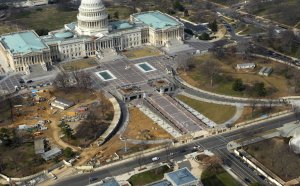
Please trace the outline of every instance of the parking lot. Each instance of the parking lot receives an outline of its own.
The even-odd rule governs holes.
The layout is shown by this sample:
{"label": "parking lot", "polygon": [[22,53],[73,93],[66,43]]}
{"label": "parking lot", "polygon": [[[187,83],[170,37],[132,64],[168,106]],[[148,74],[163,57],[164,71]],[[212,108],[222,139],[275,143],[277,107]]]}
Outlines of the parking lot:
{"label": "parking lot", "polygon": [[[4,94],[11,93],[12,93],[16,91],[16,87],[20,88],[25,87],[31,87],[33,88],[47,86],[51,84],[53,77],[52,75],[50,76],[41,77],[33,79],[23,79],[21,74],[11,74],[13,75],[8,75],[2,79],[0,81],[0,94],[6,93]],[[26,83],[30,80],[32,80],[32,82],[30,83]],[[21,81],[22,79],[24,82],[25,83],[20,83]]]}
{"label": "parking lot", "polygon": [[196,50],[197,50],[201,51],[199,52],[206,51],[211,48],[212,48],[214,44],[206,41],[200,41],[196,39],[192,39],[185,41],[192,47]]}
{"label": "parking lot", "polygon": [[1,90],[0,94],[3,93],[11,93],[15,91],[15,89],[16,91],[15,86],[21,87],[20,86],[19,80],[21,76],[20,74],[16,74],[14,75],[10,75],[12,76],[5,77],[1,80],[0,81],[0,90]]}

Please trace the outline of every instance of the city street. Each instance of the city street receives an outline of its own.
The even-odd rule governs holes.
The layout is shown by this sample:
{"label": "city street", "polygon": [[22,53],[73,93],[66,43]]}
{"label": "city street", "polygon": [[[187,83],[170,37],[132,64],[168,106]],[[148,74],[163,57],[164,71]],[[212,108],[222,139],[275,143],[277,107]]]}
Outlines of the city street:
{"label": "city street", "polygon": [[[254,134],[263,132],[280,127],[284,124],[297,120],[295,115],[285,116],[285,117],[268,121],[255,125],[243,128],[226,133],[214,136],[208,138],[195,140],[194,142],[182,145],[178,147],[174,147],[162,152],[160,152],[151,156],[143,156],[141,160],[135,159],[136,160],[125,161],[117,165],[110,167],[106,169],[101,169],[95,172],[76,175],[63,179],[58,178],[57,183],[54,185],[61,186],[68,185],[77,186],[88,185],[90,177],[97,177],[98,179],[102,179],[108,177],[119,175],[130,171],[139,166],[139,162],[144,162],[144,164],[148,164],[152,162],[150,158],[156,156],[160,157],[159,162],[166,162],[171,159],[178,158],[183,158],[185,154],[191,153],[193,150],[193,146],[198,145],[204,149],[208,149],[221,156],[221,158],[226,160],[226,165],[230,167],[234,173],[238,175],[242,179],[248,179],[253,183],[257,182],[267,186],[267,183],[265,182],[245,164],[238,158],[229,152],[226,147],[228,142],[233,140],[246,138]],[[171,158],[169,155],[172,151],[174,154]]]}

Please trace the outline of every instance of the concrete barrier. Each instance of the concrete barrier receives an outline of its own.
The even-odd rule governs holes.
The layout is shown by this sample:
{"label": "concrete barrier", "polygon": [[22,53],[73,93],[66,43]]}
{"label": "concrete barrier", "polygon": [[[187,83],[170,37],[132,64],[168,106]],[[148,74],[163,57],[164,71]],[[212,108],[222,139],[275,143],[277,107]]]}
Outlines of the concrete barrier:
{"label": "concrete barrier", "polygon": [[91,171],[95,168],[92,166],[76,166],[75,169],[80,170]]}
{"label": "concrete barrier", "polygon": [[37,177],[47,173],[47,171],[45,170],[43,171],[42,171],[38,173],[28,176],[27,176],[20,178],[10,178],[11,181],[21,182],[25,181],[30,180]]}
{"label": "concrete barrier", "polygon": [[10,178],[5,175],[0,173],[0,177],[1,177],[7,181],[8,183],[10,180]]}
{"label": "concrete barrier", "polygon": [[72,165],[72,164],[64,160],[63,159],[63,163],[68,166],[71,167]]}
{"label": "concrete barrier", "polygon": [[119,104],[116,98],[111,95],[107,95],[110,97],[109,100],[112,104],[113,105],[114,113],[113,119],[108,129],[100,136],[98,141],[98,145],[101,145],[107,140],[117,127],[121,119],[121,109]]}

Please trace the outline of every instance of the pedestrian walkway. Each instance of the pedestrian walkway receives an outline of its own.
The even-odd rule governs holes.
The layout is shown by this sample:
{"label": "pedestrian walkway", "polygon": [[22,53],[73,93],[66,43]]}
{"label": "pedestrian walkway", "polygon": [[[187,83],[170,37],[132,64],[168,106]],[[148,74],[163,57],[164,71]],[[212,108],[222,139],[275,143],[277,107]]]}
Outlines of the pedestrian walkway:
{"label": "pedestrian walkway", "polygon": [[154,107],[173,124],[173,126],[183,134],[199,131],[206,127],[204,123],[199,119],[187,110],[174,99],[167,95],[162,95],[158,93],[153,93],[152,95],[144,99]]}

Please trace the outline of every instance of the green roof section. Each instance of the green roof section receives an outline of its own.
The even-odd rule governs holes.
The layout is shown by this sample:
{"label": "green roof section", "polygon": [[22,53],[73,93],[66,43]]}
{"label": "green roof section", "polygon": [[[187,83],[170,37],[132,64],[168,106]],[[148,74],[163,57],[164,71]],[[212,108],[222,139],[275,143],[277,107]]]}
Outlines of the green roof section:
{"label": "green roof section", "polygon": [[44,49],[48,49],[48,46],[44,44],[44,43],[34,31],[24,31],[22,32],[18,32],[0,36],[0,42],[4,44],[7,49],[11,51],[10,52],[14,54],[19,53],[25,53],[36,52],[40,51]]}
{"label": "green roof section", "polygon": [[109,24],[113,27],[112,28],[117,30],[128,29],[133,27],[133,25],[126,21],[114,21],[116,22],[112,22]]}
{"label": "green roof section", "polygon": [[167,27],[180,25],[181,23],[176,20],[176,19],[169,16],[160,12],[161,11],[153,11],[151,12],[147,12],[135,14],[133,16],[140,21],[146,24],[155,29],[162,29]]}

